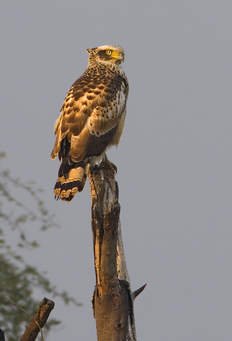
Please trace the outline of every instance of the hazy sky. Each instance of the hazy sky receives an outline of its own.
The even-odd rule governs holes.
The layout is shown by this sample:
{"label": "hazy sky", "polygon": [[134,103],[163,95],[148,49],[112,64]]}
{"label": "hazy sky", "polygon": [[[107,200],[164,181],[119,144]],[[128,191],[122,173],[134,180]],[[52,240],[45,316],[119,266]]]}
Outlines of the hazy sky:
{"label": "hazy sky", "polygon": [[111,150],[108,156],[117,164],[120,193],[122,227],[132,288],[136,288],[146,282],[148,286],[142,295],[136,300],[135,307],[138,340],[181,341],[231,341],[232,276],[231,272],[232,244],[232,152],[231,119],[232,57],[232,5],[230,1],[202,0],[112,1],[108,0],[88,1],[69,0],[45,1],[1,1],[0,10],[0,39],[1,43],[0,86],[1,124],[0,128],[1,146],[8,154],[8,164],[14,174],[28,180],[35,180],[39,186],[45,189],[45,199],[61,228],[52,230],[42,235],[42,249],[29,255],[32,261],[47,272],[60,289],[64,288],[84,304],[82,308],[66,307],[58,300],[52,316],[63,319],[63,325],[50,334],[47,341],[80,340],[96,340],[95,327],[90,303],[94,285],[92,242],[90,219],[90,202],[88,185],[83,193],[69,204],[54,201],[52,190],[57,173],[58,163],[48,158],[54,141],[53,126],[66,92],[74,80],[84,71],[87,61],[86,48],[109,43],[122,45],[127,53],[124,68],[130,81],[130,89],[126,127],[119,148]]}

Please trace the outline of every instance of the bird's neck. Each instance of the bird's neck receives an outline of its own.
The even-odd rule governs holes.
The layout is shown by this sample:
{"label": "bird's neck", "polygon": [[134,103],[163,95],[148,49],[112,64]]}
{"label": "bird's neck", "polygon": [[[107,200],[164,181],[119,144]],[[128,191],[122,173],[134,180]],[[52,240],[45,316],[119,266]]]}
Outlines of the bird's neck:
{"label": "bird's neck", "polygon": [[95,69],[97,73],[98,72],[105,72],[107,70],[111,70],[112,72],[121,73],[123,72],[120,66],[120,65],[112,63],[104,62],[97,62],[94,60],[89,59],[88,66],[89,69]]}

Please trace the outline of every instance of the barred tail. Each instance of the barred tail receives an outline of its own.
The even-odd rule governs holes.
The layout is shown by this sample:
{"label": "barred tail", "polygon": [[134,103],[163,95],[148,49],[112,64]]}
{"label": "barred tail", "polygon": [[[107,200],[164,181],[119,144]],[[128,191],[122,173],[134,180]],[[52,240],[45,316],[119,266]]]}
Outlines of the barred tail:
{"label": "barred tail", "polygon": [[67,201],[73,200],[72,199],[77,192],[81,192],[83,190],[85,183],[86,179],[86,175],[85,168],[81,166],[76,167],[74,168],[70,168],[66,174],[62,171],[62,164],[59,170],[59,172],[57,181],[54,187],[54,193],[55,199],[59,199]]}

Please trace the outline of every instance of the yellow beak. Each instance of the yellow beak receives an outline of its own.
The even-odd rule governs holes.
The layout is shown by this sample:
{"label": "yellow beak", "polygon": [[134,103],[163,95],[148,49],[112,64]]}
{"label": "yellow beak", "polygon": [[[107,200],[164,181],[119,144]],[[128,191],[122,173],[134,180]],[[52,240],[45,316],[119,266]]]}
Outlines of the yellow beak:
{"label": "yellow beak", "polygon": [[113,58],[117,60],[123,61],[124,59],[124,53],[120,50],[113,50],[111,55],[112,57]]}

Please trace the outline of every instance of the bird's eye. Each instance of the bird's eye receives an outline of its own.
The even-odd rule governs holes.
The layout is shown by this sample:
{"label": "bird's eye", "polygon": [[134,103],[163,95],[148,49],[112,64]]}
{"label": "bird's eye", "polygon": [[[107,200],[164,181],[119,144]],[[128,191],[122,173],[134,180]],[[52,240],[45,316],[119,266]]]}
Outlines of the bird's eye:
{"label": "bird's eye", "polygon": [[110,50],[106,50],[106,53],[109,57],[112,53],[112,51]]}

